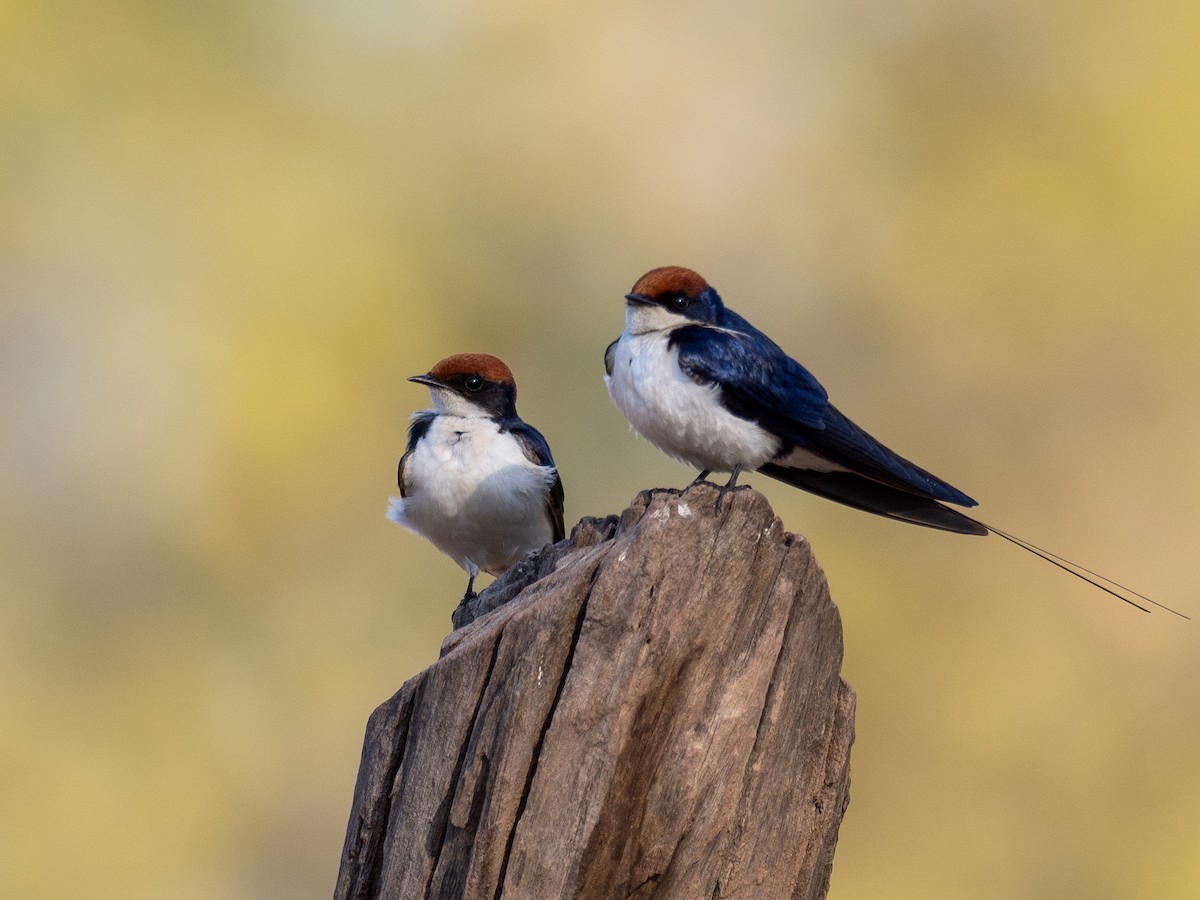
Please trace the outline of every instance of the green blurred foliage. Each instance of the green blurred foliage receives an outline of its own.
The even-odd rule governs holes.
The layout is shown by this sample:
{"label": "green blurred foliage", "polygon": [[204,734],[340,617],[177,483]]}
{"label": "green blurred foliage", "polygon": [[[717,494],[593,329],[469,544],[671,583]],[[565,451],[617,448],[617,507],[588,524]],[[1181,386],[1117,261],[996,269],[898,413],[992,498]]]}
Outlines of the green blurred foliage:
{"label": "green blurred foliage", "polygon": [[[622,293],[650,266],[690,264],[823,379],[842,408],[892,445],[981,499],[983,517],[1197,613],[1200,405],[1194,386],[1200,331],[1200,12],[1184,3],[726,5],[371,3],[2,3],[0,17],[0,898],[296,898],[330,894],[368,712],[435,657],[464,577],[449,561],[382,518],[409,416],[427,397],[404,379],[454,351],[493,351],[517,372],[522,414],[548,434],[566,481],[568,519],[618,510],[643,487],[683,484],[693,475],[633,437],[602,391],[601,353],[622,326]],[[1200,684],[1196,625],[1129,610],[1008,547],[877,521],[752,477],[791,528],[813,540],[845,619],[847,678],[860,693],[853,796],[835,861],[835,898],[1190,898],[1200,883]]]}

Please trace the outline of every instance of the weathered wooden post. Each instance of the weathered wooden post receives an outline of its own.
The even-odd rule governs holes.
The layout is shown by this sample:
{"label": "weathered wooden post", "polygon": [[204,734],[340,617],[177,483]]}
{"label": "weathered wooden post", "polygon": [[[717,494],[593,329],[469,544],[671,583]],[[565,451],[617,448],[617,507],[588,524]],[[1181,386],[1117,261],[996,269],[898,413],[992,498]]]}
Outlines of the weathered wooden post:
{"label": "weathered wooden post", "polygon": [[807,542],[785,532],[763,496],[745,487],[726,494],[718,510],[717,488],[704,483],[683,491],[644,491],[619,518],[582,521],[568,540],[522,562],[457,614],[441,658],[376,710],[369,721],[335,898],[461,898],[821,898],[827,891],[839,824],[848,801],[849,752],[853,737],[854,693],[839,677],[842,649],[840,619]]}

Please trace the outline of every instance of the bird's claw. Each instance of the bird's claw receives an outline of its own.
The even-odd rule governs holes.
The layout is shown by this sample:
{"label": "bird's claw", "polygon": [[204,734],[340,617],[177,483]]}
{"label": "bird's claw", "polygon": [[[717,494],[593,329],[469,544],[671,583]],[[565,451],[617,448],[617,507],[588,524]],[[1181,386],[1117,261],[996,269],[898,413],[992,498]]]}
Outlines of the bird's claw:
{"label": "bird's claw", "polygon": [[736,488],[736,483],[742,467],[738,466],[734,468],[728,481],[725,485],[718,487],[718,495],[715,508],[719,514],[725,496]]}

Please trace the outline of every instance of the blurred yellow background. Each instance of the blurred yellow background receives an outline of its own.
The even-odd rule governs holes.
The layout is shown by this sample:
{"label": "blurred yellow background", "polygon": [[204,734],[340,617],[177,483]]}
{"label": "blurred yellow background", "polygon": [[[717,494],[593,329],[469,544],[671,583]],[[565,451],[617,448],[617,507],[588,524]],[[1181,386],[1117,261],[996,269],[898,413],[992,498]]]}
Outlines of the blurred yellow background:
{"label": "blurred yellow background", "polygon": [[[547,3],[201,3],[0,3],[0,898],[318,898],[332,891],[367,715],[435,657],[465,579],[454,564],[383,518],[410,413],[427,405],[426,391],[403,380],[454,351],[492,351],[515,369],[521,414],[547,434],[565,478],[568,519],[619,511],[640,488],[684,485],[694,474],[632,436],[602,389],[602,350],[622,329],[624,292],[651,266],[688,264],[820,377],[842,409],[890,445],[981,500],[981,517],[1199,614],[1200,476],[1200,6],[1179,3],[611,4],[594,10]],[[854,513],[753,475],[789,528],[812,540],[844,617],[847,677],[860,696],[852,794],[833,873],[834,898],[1184,898],[1200,894],[1200,626],[1165,615],[1144,616],[1005,544],[935,533]]]}

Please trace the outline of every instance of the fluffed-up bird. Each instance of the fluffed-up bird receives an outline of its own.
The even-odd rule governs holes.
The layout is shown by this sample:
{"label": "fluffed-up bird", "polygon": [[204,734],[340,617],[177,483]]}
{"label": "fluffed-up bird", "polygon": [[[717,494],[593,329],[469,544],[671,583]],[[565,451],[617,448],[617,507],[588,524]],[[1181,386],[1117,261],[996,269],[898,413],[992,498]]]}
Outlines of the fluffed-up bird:
{"label": "fluffed-up bird", "polygon": [[834,407],[816,378],[740,315],[725,307],[719,295],[699,274],[681,266],[654,269],[641,277],[626,296],[626,330],[605,351],[606,384],[612,400],[639,434],[670,456],[699,470],[698,482],[712,472],[731,472],[722,496],[745,470],[756,471],[823,497],[882,516],[952,532],[976,535],[996,534],[1134,606],[1149,611],[1128,594],[1159,607],[1155,601],[944,504],[975,507],[973,498],[884,446]]}
{"label": "fluffed-up bird", "polygon": [[564,537],[564,490],[548,444],[539,430],[521,420],[516,411],[516,385],[510,368],[495,355],[470,353],[451,356],[438,362],[428,373],[408,379],[429,388],[434,408],[413,414],[406,448],[397,468],[400,497],[391,499],[387,517],[424,538],[456,562],[469,576],[464,602],[474,596],[474,580],[481,571],[496,577],[530,552]]}

